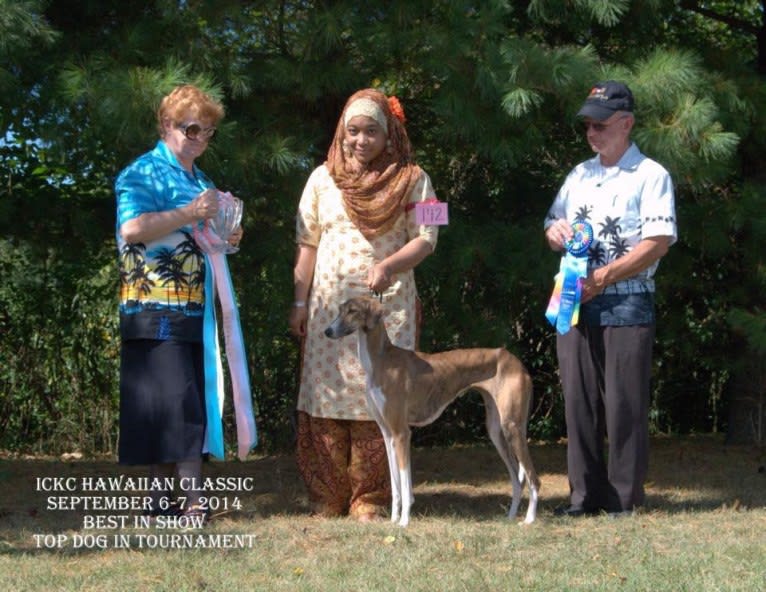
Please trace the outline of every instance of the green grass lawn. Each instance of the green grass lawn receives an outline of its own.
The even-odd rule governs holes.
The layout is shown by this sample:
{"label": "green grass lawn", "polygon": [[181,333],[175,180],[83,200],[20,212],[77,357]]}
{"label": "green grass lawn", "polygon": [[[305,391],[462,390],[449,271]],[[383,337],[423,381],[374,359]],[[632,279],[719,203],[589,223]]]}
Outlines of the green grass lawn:
{"label": "green grass lawn", "polygon": [[[229,477],[228,483],[247,485],[217,494],[218,510],[206,528],[136,528],[137,512],[69,510],[77,497],[141,496],[133,491],[84,492],[81,487],[102,477],[142,476],[142,472],[120,466],[109,460],[78,460],[3,458],[0,462],[0,590],[125,591],[131,590],[206,591],[231,590],[297,591],[367,591],[626,590],[659,591],[766,590],[766,453],[757,447],[726,446],[716,437],[654,439],[645,508],[633,517],[614,520],[604,516],[577,519],[553,517],[553,508],[568,502],[564,444],[532,444],[531,452],[542,481],[538,520],[529,527],[505,518],[511,490],[502,465],[493,448],[480,446],[414,450],[415,503],[409,528],[403,529],[388,522],[360,524],[348,519],[320,519],[308,515],[306,497],[291,455],[259,457],[246,461],[213,462],[206,465],[206,477]],[[121,528],[95,528],[98,515],[104,521],[126,515]],[[76,491],[39,491],[53,484]]]}

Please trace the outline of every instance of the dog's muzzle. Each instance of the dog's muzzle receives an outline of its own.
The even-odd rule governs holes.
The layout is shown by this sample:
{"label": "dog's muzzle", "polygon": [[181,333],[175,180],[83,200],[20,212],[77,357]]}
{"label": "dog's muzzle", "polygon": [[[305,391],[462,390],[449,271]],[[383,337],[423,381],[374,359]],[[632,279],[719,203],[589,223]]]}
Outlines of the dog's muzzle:
{"label": "dog's muzzle", "polygon": [[347,326],[338,319],[336,319],[333,323],[326,328],[324,332],[325,336],[331,339],[338,339],[346,336],[352,333],[356,329]]}

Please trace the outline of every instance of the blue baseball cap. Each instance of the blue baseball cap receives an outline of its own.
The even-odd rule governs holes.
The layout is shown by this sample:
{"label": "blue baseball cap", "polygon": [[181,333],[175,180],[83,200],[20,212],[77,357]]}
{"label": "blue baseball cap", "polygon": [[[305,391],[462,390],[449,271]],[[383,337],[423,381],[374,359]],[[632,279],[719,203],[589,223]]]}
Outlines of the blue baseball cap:
{"label": "blue baseball cap", "polygon": [[631,91],[625,84],[615,81],[605,81],[598,83],[591,88],[589,95],[581,108],[576,115],[579,117],[588,117],[600,121],[606,120],[618,111],[622,111],[633,112],[634,106],[634,98]]}

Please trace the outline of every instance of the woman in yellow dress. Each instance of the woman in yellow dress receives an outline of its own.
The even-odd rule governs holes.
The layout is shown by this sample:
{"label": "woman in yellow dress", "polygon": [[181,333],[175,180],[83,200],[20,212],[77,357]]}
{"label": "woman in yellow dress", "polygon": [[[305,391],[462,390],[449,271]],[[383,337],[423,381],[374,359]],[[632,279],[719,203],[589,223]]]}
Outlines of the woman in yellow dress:
{"label": "woman in yellow dress", "polygon": [[370,88],[355,92],[345,104],[326,162],[312,172],[302,194],[297,215],[297,251],[294,272],[294,300],[289,319],[291,332],[304,340],[299,397],[297,459],[314,513],[326,516],[349,515],[363,521],[379,518],[390,504],[390,485],[385,447],[380,430],[368,412],[365,399],[365,376],[357,355],[357,336],[331,341],[323,332],[337,314],[339,305],[348,298],[374,292],[382,295],[386,327],[394,345],[415,350],[417,326],[417,295],[413,269],[436,248],[437,226],[417,225],[414,204],[436,198],[428,175],[413,162],[411,145],[404,126],[404,113],[397,99]]}

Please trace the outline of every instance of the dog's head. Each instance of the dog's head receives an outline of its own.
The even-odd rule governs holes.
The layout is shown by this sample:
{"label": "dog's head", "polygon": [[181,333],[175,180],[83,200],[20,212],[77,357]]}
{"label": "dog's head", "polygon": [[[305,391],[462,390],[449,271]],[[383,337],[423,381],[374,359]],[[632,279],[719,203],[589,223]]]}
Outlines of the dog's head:
{"label": "dog's head", "polygon": [[334,321],[325,329],[325,334],[328,338],[335,339],[341,338],[359,330],[367,331],[373,329],[377,324],[381,322],[383,311],[381,304],[372,298],[368,297],[356,297],[348,300],[341,304],[338,315]]}

